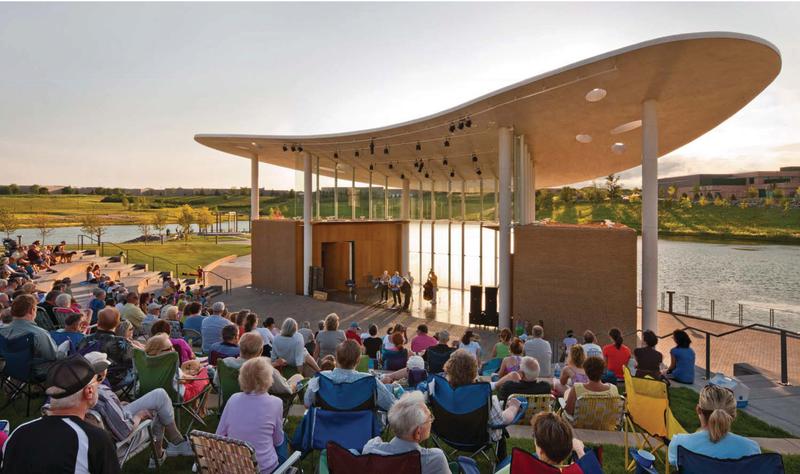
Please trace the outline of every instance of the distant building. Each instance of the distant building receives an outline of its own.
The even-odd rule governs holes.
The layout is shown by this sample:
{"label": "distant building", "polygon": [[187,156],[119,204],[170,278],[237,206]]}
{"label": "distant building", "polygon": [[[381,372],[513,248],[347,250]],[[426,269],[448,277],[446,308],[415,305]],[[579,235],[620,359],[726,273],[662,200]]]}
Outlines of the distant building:
{"label": "distant building", "polygon": [[758,171],[728,174],[698,174],[658,179],[659,190],[664,196],[671,185],[677,189],[676,197],[685,195],[691,198],[697,192],[707,197],[715,198],[720,197],[730,200],[734,195],[738,199],[747,198],[749,189],[754,189],[758,197],[772,197],[776,190],[780,190],[785,197],[794,197],[800,184],[800,166],[781,167],[779,171]]}

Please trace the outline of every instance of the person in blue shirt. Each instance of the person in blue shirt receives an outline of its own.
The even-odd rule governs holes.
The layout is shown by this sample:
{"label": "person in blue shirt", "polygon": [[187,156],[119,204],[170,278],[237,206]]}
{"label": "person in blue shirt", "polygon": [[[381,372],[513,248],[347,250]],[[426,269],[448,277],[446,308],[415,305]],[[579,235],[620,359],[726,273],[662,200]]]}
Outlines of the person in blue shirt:
{"label": "person in blue shirt", "polygon": [[678,446],[682,446],[692,452],[719,459],[735,459],[749,455],[760,454],[760,446],[754,441],[730,432],[731,427],[736,415],[736,404],[733,394],[730,390],[714,385],[707,385],[701,390],[696,410],[700,423],[700,428],[697,432],[690,434],[678,434],[673,437],[668,447],[668,459],[671,465],[678,466]]}
{"label": "person in blue shirt", "polygon": [[209,351],[210,357],[210,362],[216,364],[217,360],[229,357],[238,357],[240,354],[240,350],[238,345],[239,335],[238,327],[234,325],[229,325],[222,328],[221,333],[223,341],[212,344]]}
{"label": "person in blue shirt", "polygon": [[670,350],[671,362],[670,366],[667,371],[668,377],[680,383],[689,384],[694,384],[695,366],[695,352],[690,348],[691,342],[691,338],[684,330],[676,329],[673,334],[673,339],[676,346]]}
{"label": "person in blue shirt", "polygon": [[99,311],[105,307],[106,292],[100,288],[96,288],[92,291],[93,297],[89,303],[89,308],[92,312],[91,323],[93,325],[97,323],[98,315]]}
{"label": "person in blue shirt", "polygon": [[393,302],[392,308],[401,304],[400,291],[402,283],[402,278],[397,270],[395,271],[389,281],[389,286],[392,294]]}
{"label": "person in blue shirt", "polygon": [[201,325],[202,347],[203,352],[208,354],[213,344],[222,341],[222,328],[229,325],[234,325],[231,321],[222,316],[225,306],[223,302],[215,302],[212,306],[212,315],[204,318]]}

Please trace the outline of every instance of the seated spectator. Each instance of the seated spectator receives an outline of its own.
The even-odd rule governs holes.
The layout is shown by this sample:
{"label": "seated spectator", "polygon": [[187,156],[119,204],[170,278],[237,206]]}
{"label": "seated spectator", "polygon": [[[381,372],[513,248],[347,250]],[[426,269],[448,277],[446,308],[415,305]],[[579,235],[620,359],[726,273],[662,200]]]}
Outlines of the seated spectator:
{"label": "seated spectator", "polygon": [[151,331],[150,335],[153,336],[160,334],[167,334],[169,337],[174,349],[178,352],[181,365],[182,364],[187,361],[196,358],[189,344],[183,339],[179,337],[175,338],[171,337],[171,330],[172,328],[168,322],[164,320],[157,320],[151,327]]}
{"label": "seated spectator", "polygon": [[393,349],[384,349],[381,354],[382,365],[385,370],[398,370],[403,368],[406,366],[409,356],[409,351],[404,346],[404,338],[402,332],[395,332],[391,338]]}
{"label": "seated spectator", "polygon": [[162,313],[162,319],[166,321],[170,324],[170,338],[182,338],[182,325],[180,321],[180,317],[178,307],[173,305],[167,305],[165,310]]}
{"label": "seated spectator", "polygon": [[[478,361],[471,353],[463,349],[459,349],[452,353],[444,367],[445,377],[450,385],[453,388],[478,382]],[[489,428],[489,426],[509,423],[513,420],[520,408],[520,400],[513,398],[508,400],[505,409],[502,408],[497,396],[492,394],[488,428],[492,440],[500,442],[498,449],[498,459],[505,459],[505,443],[502,430]],[[434,393],[436,380],[429,382],[428,393]]]}
{"label": "seated spectator", "polygon": [[209,364],[216,365],[218,359],[223,359],[227,357],[238,357],[239,353],[238,340],[239,340],[238,327],[234,325],[229,325],[222,328],[222,341],[212,345],[209,352]]}
{"label": "seated spectator", "polygon": [[613,342],[603,347],[603,353],[609,372],[613,373],[618,380],[624,379],[623,367],[627,365],[631,356],[631,352],[629,348],[623,344],[623,338],[621,332],[618,328],[612,328],[609,332],[609,336]]}
{"label": "seated spectator", "polygon": [[572,329],[568,329],[564,338],[561,343],[561,347],[562,353],[560,361],[564,362],[568,356],[570,349],[573,345],[578,343],[577,339],[574,336],[574,332]]}
{"label": "seated spectator", "polygon": [[297,322],[292,318],[286,318],[283,323],[280,334],[274,337],[271,355],[273,359],[279,358],[285,360],[289,366],[296,367],[298,372],[304,375],[311,376],[320,371],[320,368],[312,356],[306,351],[303,336],[297,330]]}
{"label": "seated spectator", "polygon": [[99,311],[105,308],[106,293],[103,289],[95,288],[92,292],[93,296],[89,303],[89,308],[92,312],[91,323],[92,325],[97,323]]}
{"label": "seated spectator", "polygon": [[438,474],[450,472],[447,459],[440,448],[424,448],[419,444],[430,437],[433,417],[426,404],[422,392],[406,392],[391,408],[388,413],[389,424],[395,436],[391,441],[385,442],[378,436],[366,442],[361,454],[368,454],[389,455],[406,453],[415,450],[420,452],[422,474]]}
{"label": "seated spectator", "polygon": [[[93,409],[101,416],[104,426],[110,431],[115,442],[120,442],[129,436],[143,420],[153,419],[152,427],[155,447],[161,465],[168,456],[194,456],[190,443],[181,434],[176,424],[173,410],[172,401],[166,391],[160,388],[147,392],[132,402],[123,405],[113,390],[103,383],[99,383],[97,403]],[[105,378],[110,362],[105,354],[98,352],[90,352],[84,356],[96,369],[102,369],[98,376],[100,382]],[[165,432],[168,441],[166,450],[163,449],[163,439]],[[151,459],[150,468],[155,468],[155,461]]]}
{"label": "seated spectator", "polygon": [[279,331],[276,326],[274,318],[268,316],[264,322],[264,327],[269,330],[272,334],[273,336],[277,336],[279,333]]}
{"label": "seated spectator", "polygon": [[695,410],[700,422],[700,428],[693,434],[678,434],[673,437],[669,445],[668,452],[669,464],[677,465],[678,446],[682,446],[692,452],[719,459],[734,459],[745,456],[757,454],[761,452],[759,445],[754,441],[731,432],[731,427],[737,413],[735,400],[733,394],[730,390],[714,385],[706,385],[700,392],[698,403]]}
{"label": "seated spectator", "polygon": [[[589,464],[594,468],[591,472],[602,472],[597,458],[592,454],[587,458],[584,444],[575,437],[571,426],[555,414],[542,412],[537,414],[532,420],[534,445],[536,457],[540,460],[556,468],[556,470],[563,471],[573,463],[571,457],[573,453],[577,459],[576,463],[580,469],[584,463]],[[499,470],[495,474],[510,474],[510,464]]]}
{"label": "seated spectator", "polygon": [[377,334],[378,330],[377,326],[373,324],[374,325],[370,325],[368,332],[369,336],[363,340],[363,344],[365,349],[365,352],[368,357],[374,361],[377,361],[380,352],[382,347],[382,338],[378,337]]}
{"label": "seated spectator", "polygon": [[117,327],[115,334],[120,337],[124,338],[135,348],[144,350],[144,344],[134,338],[134,328],[131,322],[123,319]]}
{"label": "seated spectator", "polygon": [[636,363],[636,372],[634,376],[641,377],[649,376],[656,379],[662,378],[661,365],[663,360],[663,356],[656,348],[658,342],[658,338],[654,332],[650,330],[644,330],[642,337],[645,346],[635,349],[633,353]]}
{"label": "seated spectator", "polygon": [[521,360],[519,370],[515,372],[511,372],[499,380],[494,384],[494,388],[498,390],[498,399],[505,402],[511,394],[547,394],[551,393],[552,387],[550,383],[544,380],[538,380],[540,368],[535,358],[525,356]]}
{"label": "seated spectator", "polygon": [[141,334],[148,335],[151,333],[151,328],[154,323],[160,319],[161,309],[161,305],[155,302],[150,303],[146,306],[147,312],[141,326]]}
{"label": "seated spectator", "polygon": [[575,383],[572,388],[568,389],[565,395],[565,411],[570,417],[574,415],[576,402],[579,397],[615,397],[619,395],[616,385],[602,382],[602,378],[606,370],[606,366],[604,360],[596,357],[590,357],[585,360],[583,366],[585,373],[589,380],[587,383]]}
{"label": "seated spectator", "polygon": [[411,341],[411,351],[417,354],[421,354],[430,347],[435,345],[439,342],[428,334],[428,326],[424,324],[420,324],[417,328],[416,336]]}
{"label": "seated spectator", "polygon": [[309,354],[313,354],[315,351],[316,339],[314,333],[310,327],[310,322],[304,321],[301,328],[297,331],[303,336],[304,341],[304,345]]}
{"label": "seated spectator", "polygon": [[211,310],[213,314],[203,319],[201,328],[202,338],[202,349],[204,353],[210,353],[211,346],[222,341],[222,328],[229,325],[234,325],[231,321],[223,316],[225,309],[224,303],[218,301],[213,304]]}
{"label": "seated spectator", "polygon": [[585,373],[583,367],[586,357],[581,344],[572,344],[566,364],[561,373],[559,382],[556,386],[556,391],[559,395],[563,395],[567,389],[571,387],[576,383],[587,383],[589,380]]}
{"label": "seated spectator", "polygon": [[201,333],[203,319],[206,318],[201,315],[202,306],[197,302],[191,302],[186,305],[183,314],[183,325],[184,329],[190,329],[196,331],[198,334]]}
{"label": "seated spectator", "polygon": [[525,355],[536,359],[540,367],[540,376],[545,377],[551,377],[553,373],[551,368],[552,354],[552,348],[550,343],[543,339],[544,333],[543,327],[539,325],[534,325],[532,329],[531,337],[528,338],[524,345],[524,349]]}
{"label": "seated spectator", "polygon": [[673,332],[673,339],[676,345],[670,350],[671,362],[667,372],[669,378],[680,383],[689,384],[693,384],[694,380],[695,357],[695,353],[691,347],[691,339],[686,331],[678,329]]}
{"label": "seated spectator", "polygon": [[250,315],[250,309],[243,309],[238,312],[235,317],[234,323],[238,328],[240,336],[246,332],[245,327],[244,328],[246,318],[249,313]]}
{"label": "seated spectator", "polygon": [[19,269],[15,263],[15,259],[11,257],[3,256],[0,259],[0,270],[6,272],[10,277],[19,278],[26,280],[30,280],[30,275],[23,269]]}
{"label": "seated spectator", "polygon": [[85,336],[87,330],[89,325],[89,320],[87,315],[78,313],[70,313],[65,320],[65,327],[56,331],[60,333],[63,333],[68,337],[72,344],[73,349],[76,349]]}
{"label": "seated spectator", "polygon": [[499,341],[493,346],[490,358],[492,359],[497,358],[504,358],[510,355],[510,344],[512,336],[511,330],[507,328],[503,328],[499,334]]}
{"label": "seated spectator", "polygon": [[[49,414],[18,426],[7,440],[4,451],[3,473],[52,473],[69,472],[120,473],[115,443],[107,432],[84,421],[87,412],[98,402],[98,383],[97,374],[102,372],[101,367],[94,367],[83,356],[77,355],[54,363],[47,375],[46,392],[50,397]],[[46,442],[46,451],[42,450]]]}
{"label": "seated spectator", "polygon": [[449,346],[449,333],[443,330],[436,333],[435,338],[437,339],[438,343],[434,346],[429,347],[422,356],[426,362],[428,371],[431,374],[437,374],[443,372],[445,363],[455,349]]}
{"label": "seated spectator", "polygon": [[390,350],[394,350],[395,347],[392,341],[392,337],[395,332],[400,332],[403,336],[403,341],[404,343],[408,341],[407,334],[406,335],[407,329],[401,324],[397,324],[394,326],[390,326],[387,330],[387,334],[383,338],[383,349]]}
{"label": "seated spectator", "polygon": [[137,331],[141,334],[142,324],[146,316],[139,306],[139,295],[132,292],[125,295],[125,303],[120,311],[120,315],[122,319],[128,321],[133,325],[135,332]]}
{"label": "seated spectator", "polygon": [[[347,383],[355,381],[365,377],[374,377],[368,373],[357,372],[355,368],[361,356],[361,347],[354,341],[344,341],[336,348],[336,368],[330,371],[326,370],[320,372],[319,377],[326,377],[335,383]],[[388,411],[396,400],[385,384],[379,382],[377,384],[377,403],[379,408],[383,410]],[[304,401],[305,406],[309,407],[313,405],[315,401],[316,393],[319,389],[318,377],[313,377],[309,382],[305,392]]]}
{"label": "seated spectator", "polygon": [[602,349],[596,342],[596,337],[594,333],[590,330],[586,330],[583,335],[583,343],[582,345],[587,358],[590,357],[603,357]]}
{"label": "seated spectator", "polygon": [[361,330],[358,323],[354,321],[350,325],[348,329],[345,333],[346,339],[352,340],[356,342],[360,345],[364,345],[360,336]]}
{"label": "seated spectator", "polygon": [[55,305],[53,309],[54,314],[59,327],[63,327],[63,322],[67,315],[77,312],[72,307],[72,295],[62,292],[55,297]]}
{"label": "seated spectator", "polygon": [[316,337],[317,343],[317,352],[315,358],[320,359],[328,355],[334,355],[339,345],[347,339],[343,331],[338,329],[339,323],[339,318],[337,314],[333,313],[326,316],[324,324],[324,329],[319,332]]}
{"label": "seated spectator", "polygon": [[80,343],[78,347],[78,353],[86,353],[95,351],[107,354],[109,359],[112,363],[108,370],[107,378],[114,389],[125,386],[134,380],[133,367],[133,344],[126,338],[116,336],[115,332],[120,324],[120,316],[116,308],[109,306],[99,312],[98,317],[97,330],[93,333],[86,336]]}
{"label": "seated spectator", "polygon": [[22,294],[15,297],[12,302],[10,311],[13,318],[11,322],[0,329],[0,334],[8,340],[32,334],[33,340],[32,369],[35,377],[42,380],[46,377],[48,370],[57,357],[56,346],[47,331],[34,324],[36,313],[36,300],[31,294]]}
{"label": "seated spectator", "polygon": [[265,474],[273,471],[279,463],[276,447],[284,444],[283,421],[283,404],[280,399],[268,394],[273,380],[272,376],[273,368],[266,358],[257,357],[249,360],[242,365],[239,375],[239,384],[242,391],[231,396],[226,405],[215,434],[247,442],[254,449],[260,472]]}
{"label": "seated spectator", "polygon": [[[246,361],[261,356],[263,348],[263,340],[257,332],[247,332],[239,339],[239,345],[240,353],[239,357],[230,357],[223,359],[220,363],[234,369],[239,370]],[[297,389],[297,383],[303,379],[302,374],[295,374],[287,380],[282,376],[278,370],[273,370],[272,375],[273,381],[269,391],[272,395],[289,395],[295,393]],[[216,371],[214,378],[215,385],[219,387],[219,371]]]}
{"label": "seated spectator", "polygon": [[503,358],[498,374],[501,378],[510,373],[516,372],[520,370],[520,364],[524,351],[524,343],[518,338],[514,338],[511,342],[509,346],[510,355]]}
{"label": "seated spectator", "polygon": [[[184,362],[176,372],[173,382],[174,389],[181,395],[182,400],[190,400],[200,393],[205,386],[209,384],[209,378],[207,370],[198,360],[195,359]],[[167,334],[159,334],[150,338],[147,342],[145,349],[146,354],[151,357],[155,357],[170,352],[175,352]]]}
{"label": "seated spectator", "polygon": [[459,344],[458,348],[463,349],[472,354],[479,361],[482,355],[482,350],[480,345],[478,341],[479,337],[472,330],[467,330],[462,337]]}

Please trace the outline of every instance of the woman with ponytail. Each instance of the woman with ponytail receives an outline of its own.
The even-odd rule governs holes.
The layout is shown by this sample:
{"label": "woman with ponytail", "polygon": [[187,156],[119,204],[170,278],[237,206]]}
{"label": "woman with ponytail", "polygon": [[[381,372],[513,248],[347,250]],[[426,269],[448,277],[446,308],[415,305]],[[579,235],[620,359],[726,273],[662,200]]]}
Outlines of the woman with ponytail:
{"label": "woman with ponytail", "polygon": [[618,328],[614,327],[609,332],[609,336],[613,342],[603,347],[602,351],[609,371],[613,372],[618,379],[623,379],[623,366],[627,365],[631,355],[631,350],[623,344],[623,338],[621,332]]}
{"label": "woman with ponytail", "polygon": [[669,445],[668,456],[670,464],[677,465],[678,446],[682,446],[692,452],[719,459],[735,459],[745,456],[761,453],[759,444],[749,439],[735,434],[729,431],[736,416],[736,404],[733,394],[730,390],[714,385],[707,385],[701,390],[696,410],[700,423],[700,427],[698,431],[692,434],[680,434],[673,437]]}

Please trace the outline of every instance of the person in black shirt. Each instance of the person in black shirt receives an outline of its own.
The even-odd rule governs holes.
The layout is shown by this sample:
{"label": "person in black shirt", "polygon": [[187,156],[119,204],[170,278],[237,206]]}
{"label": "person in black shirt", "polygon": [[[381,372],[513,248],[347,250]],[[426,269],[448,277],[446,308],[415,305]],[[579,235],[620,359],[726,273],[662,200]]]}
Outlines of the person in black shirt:
{"label": "person in black shirt", "polygon": [[443,372],[444,363],[448,360],[450,356],[456,349],[449,346],[449,333],[445,329],[435,334],[438,344],[427,348],[422,356],[426,363],[429,374],[435,374]]}
{"label": "person in black shirt", "polygon": [[658,338],[654,332],[650,330],[645,330],[642,337],[646,346],[634,349],[634,355],[636,362],[636,369],[635,377],[641,377],[650,376],[656,379],[661,379],[663,376],[661,372],[661,365],[663,360],[663,356],[656,348],[658,342]]}
{"label": "person in black shirt", "polygon": [[365,338],[363,342],[365,350],[366,355],[371,359],[377,359],[380,351],[382,347],[382,338],[378,337],[377,334],[378,330],[377,326],[373,324],[369,328],[369,337]]}
{"label": "person in black shirt", "polygon": [[520,368],[518,372],[511,372],[499,380],[494,386],[498,391],[498,399],[505,402],[511,394],[547,394],[551,393],[552,388],[551,384],[545,381],[537,381],[540,370],[538,362],[535,358],[526,356],[521,359],[520,364]]}
{"label": "person in black shirt", "polygon": [[55,306],[55,300],[57,296],[62,292],[59,291],[51,291],[46,294],[44,303],[39,304],[40,307],[44,308],[52,323],[56,328],[60,327],[59,322],[54,312]]}
{"label": "person in black shirt", "polygon": [[411,283],[408,278],[404,277],[403,276],[402,281],[400,288],[400,291],[403,296],[403,302],[402,311],[408,311],[412,294],[412,287]]}
{"label": "person in black shirt", "polygon": [[55,362],[48,373],[46,393],[52,398],[48,415],[23,424],[16,428],[6,442],[1,473],[42,473],[51,474],[70,473],[113,474],[121,472],[116,453],[116,447],[108,433],[83,421],[87,411],[97,403],[99,380],[96,375],[102,372],[102,367],[95,367],[82,356],[77,355]]}
{"label": "person in black shirt", "polygon": [[117,336],[115,332],[120,323],[120,312],[115,308],[110,306],[101,310],[98,314],[97,331],[83,338],[77,349],[79,353],[84,354],[95,351],[107,354],[112,363],[109,369],[107,378],[113,389],[126,386],[134,379],[133,368],[133,346],[126,338]]}

